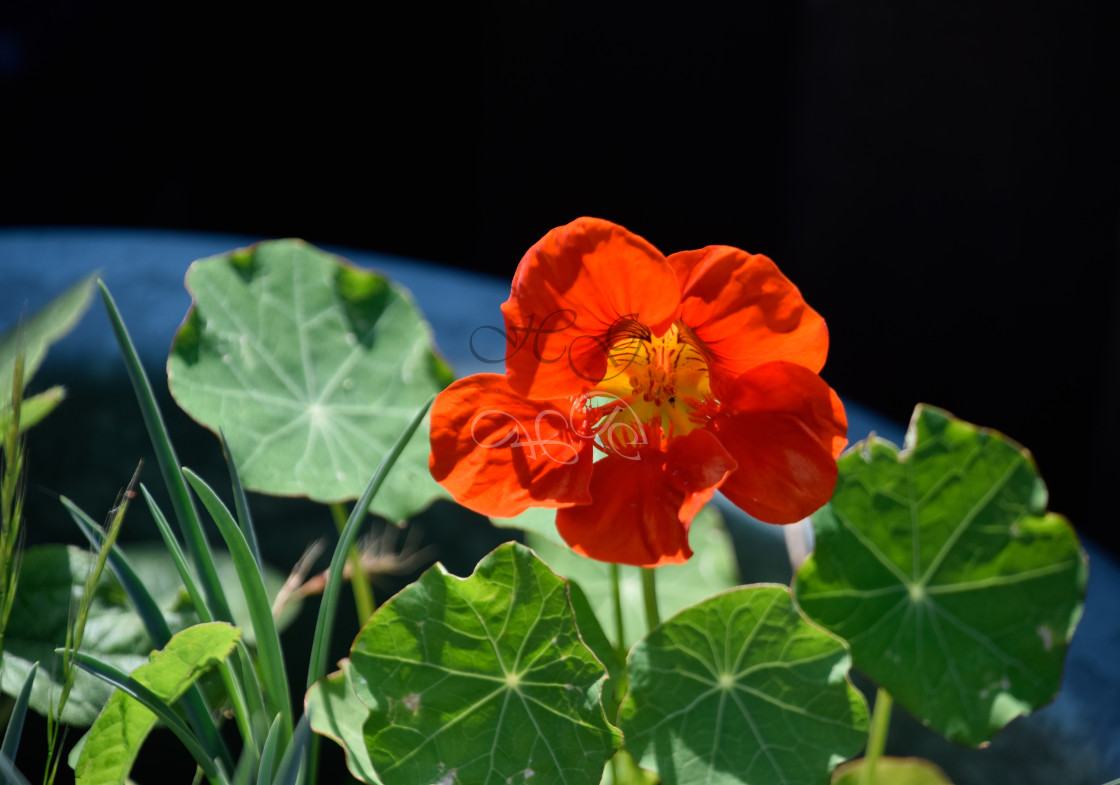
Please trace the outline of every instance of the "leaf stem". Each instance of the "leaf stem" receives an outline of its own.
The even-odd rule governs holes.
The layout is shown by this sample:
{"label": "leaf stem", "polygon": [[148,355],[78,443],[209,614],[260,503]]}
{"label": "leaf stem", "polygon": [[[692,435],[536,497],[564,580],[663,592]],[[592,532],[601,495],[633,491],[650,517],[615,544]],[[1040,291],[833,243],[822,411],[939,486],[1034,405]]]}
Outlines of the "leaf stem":
{"label": "leaf stem", "polygon": [[[375,610],[375,602],[371,584],[361,564],[361,555],[359,547],[355,544],[349,550],[348,559],[351,569],[351,584],[356,606],[359,627],[363,626]],[[349,514],[342,503],[335,502],[329,505],[337,531],[341,535],[349,518]]]}
{"label": "leaf stem", "polygon": [[879,686],[877,693],[872,715],[870,734],[865,754],[864,763],[860,773],[859,785],[871,785],[874,781],[874,772],[875,766],[885,749],[893,703],[893,699],[887,691]]}
{"label": "leaf stem", "polygon": [[660,624],[660,620],[656,592],[656,580],[654,568],[641,567],[643,594],[648,629],[651,631]]}

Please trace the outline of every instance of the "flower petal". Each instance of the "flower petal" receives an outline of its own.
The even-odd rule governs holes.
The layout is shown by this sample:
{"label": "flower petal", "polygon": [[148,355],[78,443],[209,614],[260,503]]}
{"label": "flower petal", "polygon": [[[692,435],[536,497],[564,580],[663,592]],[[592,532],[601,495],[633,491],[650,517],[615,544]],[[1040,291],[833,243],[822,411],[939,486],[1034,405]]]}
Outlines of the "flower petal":
{"label": "flower petal", "polygon": [[608,356],[605,338],[613,325],[635,318],[659,335],[668,329],[677,316],[680,290],[674,272],[665,262],[663,255],[644,239],[615,224],[600,219],[582,218],[549,232],[525,254],[516,271],[509,300],[503,305],[509,352],[506,366],[511,388],[531,399],[562,398],[577,394],[605,378]]}
{"label": "flower petal", "polygon": [[431,413],[429,468],[434,478],[461,504],[486,516],[513,517],[532,506],[561,507],[590,503],[591,497],[588,490],[594,455],[592,439],[579,437],[573,428],[571,406],[565,401],[529,401],[511,391],[504,375],[479,374],[456,381],[436,397]]}
{"label": "flower petal", "polygon": [[735,468],[735,462],[710,432],[698,430],[670,441],[666,452],[656,448],[643,449],[634,460],[611,453],[596,463],[591,479],[591,494],[595,501],[589,506],[559,510],[555,524],[561,536],[576,552],[603,561],[649,567],[684,562],[693,554],[687,542],[690,521]]}
{"label": "flower petal", "polygon": [[824,505],[831,497],[837,475],[836,458],[846,443],[847,419],[838,395],[819,377],[799,364],[774,362],[755,367],[721,392],[721,410],[708,426],[738,463],[738,468],[720,488],[728,499],[751,515],[765,522],[785,524],[801,520]]}
{"label": "flower petal", "polygon": [[823,366],[828,351],[828,332],[823,318],[805,303],[798,289],[783,275],[769,258],[726,246],[711,246],[699,250],[676,253],[668,256],[668,263],[677,272],[682,292],[681,320],[692,329],[711,354],[711,372],[738,375],[760,364],[778,360],[796,363],[818,373]]}

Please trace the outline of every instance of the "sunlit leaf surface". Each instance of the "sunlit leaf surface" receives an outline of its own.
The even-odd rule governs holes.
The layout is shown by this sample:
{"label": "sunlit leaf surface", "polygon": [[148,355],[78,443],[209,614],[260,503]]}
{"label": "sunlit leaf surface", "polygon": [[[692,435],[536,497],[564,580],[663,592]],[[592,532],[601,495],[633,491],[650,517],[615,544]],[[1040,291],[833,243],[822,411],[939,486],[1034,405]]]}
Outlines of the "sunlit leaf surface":
{"label": "sunlit leaf surface", "polygon": [[[175,339],[168,362],[169,387],[178,404],[204,426],[225,432],[246,488],[269,494],[306,496],[318,501],[354,500],[419,406],[451,380],[449,369],[432,351],[431,331],[406,292],[377,275],[294,239],[265,243],[192,263],[185,282],[195,301]],[[443,493],[429,475],[427,427],[422,427],[410,443],[370,509],[392,520],[406,519]]]}
{"label": "sunlit leaf surface", "polygon": [[1088,567],[1067,520],[1046,510],[1047,493],[1028,452],[999,434],[962,422],[930,406],[917,408],[904,451],[873,436],[840,458],[840,479],[831,503],[814,517],[817,550],[802,567],[795,582],[796,599],[808,616],[849,641],[856,667],[874,679],[921,720],[952,740],[979,745],[1014,718],[1048,703],[1058,691],[1065,652],[1083,606]]}
{"label": "sunlit leaf surface", "polygon": [[[565,583],[525,547],[510,543],[489,554],[467,580],[449,575],[438,565],[381,607],[361,632],[350,654],[350,673],[357,696],[370,710],[362,729],[369,762],[386,785],[447,782],[486,785],[598,784],[605,764],[618,744],[618,733],[607,722],[598,696],[606,671],[579,637]],[[360,755],[349,754],[352,772],[361,777]],[[312,723],[318,732],[330,732],[329,723]]]}
{"label": "sunlit leaf surface", "polygon": [[363,725],[369,714],[369,708],[357,699],[353,684],[349,660],[344,660],[339,671],[324,678],[313,684],[306,694],[306,710],[313,730],[336,741],[345,751],[348,768],[355,778],[371,785],[383,785],[374,769],[365,745]]}
{"label": "sunlit leaf surface", "polygon": [[[157,716],[138,701],[119,691],[115,691],[86,736],[74,770],[78,784],[124,782],[145,740],[157,723]],[[203,672],[228,657],[240,636],[240,630],[228,624],[219,622],[196,625],[181,631],[172,638],[164,649],[153,653],[150,662],[137,668],[131,675],[168,703],[174,702],[192,685]]]}
{"label": "sunlit leaf surface", "polygon": [[626,746],[643,767],[655,770],[667,785],[825,785],[834,765],[859,751],[867,736],[868,716],[865,700],[847,679],[850,658],[841,640],[807,623],[797,612],[786,586],[760,585],[730,590],[678,613],[636,644],[629,657],[630,693],[622,704],[621,722]]}

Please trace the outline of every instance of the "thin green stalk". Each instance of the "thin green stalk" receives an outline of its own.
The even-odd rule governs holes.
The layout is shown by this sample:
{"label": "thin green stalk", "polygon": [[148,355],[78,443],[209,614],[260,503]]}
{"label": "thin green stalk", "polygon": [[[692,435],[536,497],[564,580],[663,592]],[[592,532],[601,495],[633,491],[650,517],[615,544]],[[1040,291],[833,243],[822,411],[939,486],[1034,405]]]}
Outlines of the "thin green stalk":
{"label": "thin green stalk", "polygon": [[237,467],[224,432],[219,431],[223,454],[226,460],[231,482],[238,522],[258,566],[263,576],[264,568],[264,562],[250,511],[246,491],[241,481]]}
{"label": "thin green stalk", "polygon": [[871,785],[874,781],[874,772],[875,766],[885,749],[893,703],[893,699],[887,691],[880,687],[877,692],[872,715],[870,733],[864,760],[864,765],[860,771],[859,785]]}
{"label": "thin green stalk", "polygon": [[620,565],[611,562],[611,578],[613,607],[615,618],[615,635],[616,649],[620,662],[625,663],[627,651],[624,634],[624,622],[622,608],[620,581]]}
{"label": "thin green stalk", "polygon": [[[351,585],[356,605],[359,626],[363,626],[375,610],[375,603],[372,586],[362,566],[360,548],[355,545],[350,548],[348,559],[351,569]],[[329,505],[336,528],[340,536],[345,528],[349,515],[342,503],[332,503]]]}
{"label": "thin green stalk", "polygon": [[19,548],[23,498],[22,481],[24,458],[24,449],[20,434],[20,424],[23,378],[23,353],[16,356],[11,383],[11,412],[6,431],[3,435],[3,475],[0,479],[0,652],[3,651],[6,628],[10,615],[18,582],[20,557]]}
{"label": "thin green stalk", "polygon": [[418,410],[410,422],[380,462],[364,491],[352,510],[346,525],[333,554],[317,617],[306,687],[309,688],[326,673],[330,640],[332,636],[338,599],[346,555],[356,542],[358,531],[368,512],[368,507],[377,493],[405,447],[425,417],[434,400],[434,394]]}
{"label": "thin green stalk", "polygon": [[[434,400],[433,394],[417,412],[379,464],[373,476],[352,510],[334,551],[317,618],[306,684],[308,688],[325,675],[330,644],[346,555],[355,543],[360,526],[368,512],[368,507],[396,462],[404,448],[424,419]],[[317,782],[319,751],[318,734],[311,734],[306,760],[307,782],[312,785]]]}
{"label": "thin green stalk", "polygon": [[61,756],[61,750],[56,749],[61,729],[61,718],[73,686],[76,673],[75,658],[82,644],[86,625],[99,581],[103,573],[111,550],[118,536],[131,500],[136,495],[135,490],[142,463],[137,467],[126,489],[119,497],[116,505],[109,513],[110,522],[106,533],[96,554],[96,558],[86,577],[75,620],[67,628],[62,658],[63,684],[55,710],[47,712],[47,765],[44,775],[44,784],[53,783]]}
{"label": "thin green stalk", "polygon": [[652,568],[641,568],[642,578],[643,595],[648,629],[651,631],[660,624],[660,620],[656,592],[656,583],[655,570]]}

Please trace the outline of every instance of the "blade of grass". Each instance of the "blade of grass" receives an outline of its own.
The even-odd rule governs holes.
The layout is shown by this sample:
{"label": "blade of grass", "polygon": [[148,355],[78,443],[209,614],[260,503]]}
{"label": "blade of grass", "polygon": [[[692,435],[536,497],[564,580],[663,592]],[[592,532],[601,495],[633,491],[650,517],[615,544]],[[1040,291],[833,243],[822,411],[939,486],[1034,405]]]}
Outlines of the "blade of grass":
{"label": "blade of grass", "polygon": [[356,540],[361,524],[368,513],[369,505],[407,444],[427,413],[434,399],[433,395],[419,410],[382,460],[363,493],[354,506],[333,553],[317,619],[307,681],[308,688],[325,675],[334,619],[343,577],[345,561]]}
{"label": "blade of grass", "polygon": [[[348,557],[351,569],[351,587],[354,596],[359,628],[363,626],[375,609],[375,601],[370,580],[362,566],[361,552],[358,546],[354,545],[350,549]],[[329,505],[335,523],[336,529],[341,536],[348,520],[348,515],[343,504],[339,503],[333,503]]]}
{"label": "blade of grass", "polygon": [[280,727],[279,722],[279,716],[273,722],[269,730],[265,743],[262,748],[259,767],[256,780],[257,785],[272,785],[274,771],[277,765],[280,753],[279,740]]}
{"label": "blade of grass", "polygon": [[157,503],[143,483],[140,487],[151,514],[170,554],[193,606],[201,621],[206,622],[215,620],[190,569],[183,551],[172,531],[170,524]]}
{"label": "blade of grass", "polygon": [[[434,400],[434,394],[419,410],[379,464],[363,493],[354,506],[347,522],[341,532],[333,554],[317,618],[306,684],[308,688],[325,675],[334,623],[344,570],[344,565],[350,551],[354,547],[361,525],[368,512],[369,505],[407,444],[426,415]],[[308,781],[313,785],[317,780],[317,772],[319,753],[319,738],[316,734],[308,741],[307,761]]]}
{"label": "blade of grass", "polygon": [[236,666],[239,676],[238,685],[244,685],[244,691],[239,693],[240,709],[236,704],[234,711],[246,745],[252,745],[258,755],[265,738],[270,717],[265,710],[263,689],[256,666],[244,640],[238,642]]}
{"label": "blade of grass", "polygon": [[31,691],[38,668],[38,662],[32,664],[28,674],[24,681],[8,720],[8,725],[5,731],[3,741],[0,745],[0,754],[14,761],[19,745]]}
{"label": "blade of grass", "polygon": [[27,779],[19,770],[15,768],[13,761],[4,754],[0,754],[0,776],[0,782],[10,783],[12,785],[31,785]]}
{"label": "blade of grass", "polygon": [[149,380],[114,300],[103,282],[99,280],[98,286],[112,325],[159,464],[162,475],[191,560],[199,575],[213,618],[233,622],[228,602],[221,587],[201,522],[180,470],[180,464],[170,439]]}
{"label": "blade of grass", "polygon": [[254,630],[266,703],[271,711],[279,712],[283,720],[284,740],[290,738],[293,725],[291,703],[281,645],[260,569],[254,558],[245,536],[222,501],[205,481],[189,469],[183,468],[184,475],[215,522],[230,552],[245,598]]}
{"label": "blade of grass", "polygon": [[223,454],[229,469],[231,484],[238,521],[259,568],[263,575],[264,567],[258,541],[248,505],[247,495],[241,482],[238,470],[232,458],[232,454],[223,431],[219,431]]}
{"label": "blade of grass", "polygon": [[207,778],[212,782],[219,781],[219,770],[214,760],[208,757],[206,749],[178,714],[163,700],[149,688],[126,673],[83,652],[72,651],[68,654],[82,669],[114,686],[137,700],[156,715],[176,736],[186,747]]}
{"label": "blade of grass", "polygon": [[[117,578],[141,620],[156,649],[163,649],[173,635],[159,607],[118,546],[114,544],[109,552],[107,564]],[[220,735],[197,685],[193,685],[182,697],[184,711],[193,730],[201,739],[210,757],[220,757],[227,766],[233,768],[232,756]],[[104,535],[94,521],[66,497],[62,497],[62,502],[79,528],[94,548],[101,548]]]}
{"label": "blade of grass", "polygon": [[306,758],[311,740],[310,733],[309,717],[305,714],[300,720],[294,732],[290,743],[285,751],[275,775],[272,785],[296,785],[299,778],[301,766]]}
{"label": "blade of grass", "polygon": [[[223,662],[218,668],[228,695],[233,705],[234,715],[246,744],[256,741],[254,718],[264,718],[262,690],[250,657],[243,644],[239,641],[236,671],[228,662]],[[214,620],[199,590],[181,549],[164,514],[145,486],[141,484],[141,489],[151,514],[174,562],[194,607],[201,621],[206,622]]]}
{"label": "blade of grass", "polygon": [[[120,582],[156,648],[162,648],[171,637],[171,630],[157,604],[125,558],[115,543],[109,553],[107,563]],[[60,500],[74,521],[93,548],[100,549],[105,535],[95,521],[68,498],[63,495]]]}

